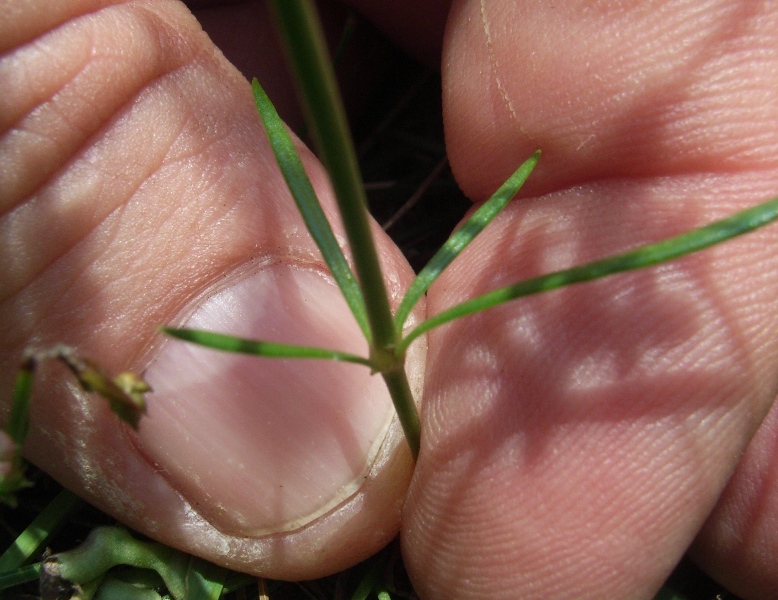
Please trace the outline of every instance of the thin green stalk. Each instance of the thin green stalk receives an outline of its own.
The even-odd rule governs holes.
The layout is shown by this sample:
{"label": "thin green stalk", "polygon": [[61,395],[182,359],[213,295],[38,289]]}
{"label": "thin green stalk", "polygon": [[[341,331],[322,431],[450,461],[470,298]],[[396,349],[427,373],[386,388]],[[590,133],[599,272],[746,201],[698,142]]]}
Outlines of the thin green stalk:
{"label": "thin green stalk", "polygon": [[163,332],[173,337],[209,348],[236,353],[246,354],[270,358],[286,358],[332,360],[354,363],[373,368],[373,364],[370,359],[344,352],[316,347],[301,346],[240,338],[228,335],[199,330],[168,328],[162,328]]}
{"label": "thin green stalk", "polygon": [[0,502],[14,509],[17,505],[16,493],[33,484],[24,477],[25,464],[22,455],[24,443],[29,430],[29,421],[32,387],[37,362],[32,353],[26,353],[15,382],[9,420],[6,431],[0,430],[0,436],[8,437],[13,444],[14,449],[12,457],[3,457],[4,471],[0,476]]}
{"label": "thin green stalk", "polygon": [[376,589],[382,584],[381,579],[386,569],[389,558],[389,554],[386,549],[372,557],[369,562],[367,570],[351,596],[350,600],[368,600]]}
{"label": "thin green stalk", "polygon": [[353,144],[325,41],[314,3],[309,0],[270,0],[290,62],[308,124],[320,157],[327,169],[335,192],[340,214],[352,254],[357,277],[364,301],[371,333],[368,339],[371,349],[371,365],[384,376],[405,434],[414,457],[418,456],[420,428],[418,415],[404,369],[404,354],[395,350],[398,339],[371,230],[366,198]]}
{"label": "thin green stalk", "polygon": [[395,326],[399,336],[412,309],[441,273],[506,206],[522,186],[535,167],[541,153],[537,150],[528,160],[524,162],[504,184],[477,210],[473,214],[464,225],[454,232],[418,275],[407,291],[395,315]]}
{"label": "thin green stalk", "polygon": [[403,353],[415,339],[434,328],[459,318],[492,308],[521,297],[553,290],[570,285],[602,278],[613,274],[659,264],[706,248],[752,231],[778,219],[778,197],[762,204],[711,224],[655,244],[648,245],[625,253],[535,278],[502,288],[454,306],[421,323],[398,344],[397,351]]}
{"label": "thin green stalk", "polygon": [[17,450],[20,454],[29,429],[29,421],[30,401],[36,363],[35,359],[31,356],[26,356],[16,378],[14,389],[14,399],[7,429],[9,435],[16,445]]}
{"label": "thin green stalk", "polygon": [[31,558],[41,554],[47,542],[70,516],[76,510],[83,504],[83,500],[68,490],[63,489],[36,517],[24,531],[18,536],[14,542],[0,557],[0,572],[7,572],[21,567]]}
{"label": "thin green stalk", "polygon": [[310,0],[271,0],[290,62],[310,130],[321,159],[327,169],[332,182],[345,230],[352,252],[357,276],[365,302],[374,345],[384,348],[393,347],[396,339],[389,303],[371,230],[364,188],[356,159],[356,155],[315,5]]}
{"label": "thin green stalk", "polygon": [[40,578],[42,563],[35,563],[27,566],[22,567],[6,572],[0,572],[0,590],[2,590],[36,580]]}
{"label": "thin green stalk", "polygon": [[[653,600],[688,600],[687,596],[684,595],[664,585],[656,595]],[[715,597],[719,598],[722,596],[718,595]]]}
{"label": "thin green stalk", "polygon": [[399,368],[381,373],[382,374],[394,403],[397,414],[414,460],[418,458],[420,446],[420,437],[421,429],[419,417],[404,368]]}

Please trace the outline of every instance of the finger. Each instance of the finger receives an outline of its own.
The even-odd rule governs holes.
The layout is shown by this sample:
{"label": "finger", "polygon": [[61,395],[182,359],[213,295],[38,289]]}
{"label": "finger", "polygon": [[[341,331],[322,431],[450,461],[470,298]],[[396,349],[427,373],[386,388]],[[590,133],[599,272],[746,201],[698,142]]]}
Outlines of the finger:
{"label": "finger", "polygon": [[[336,287],[330,280],[281,179],[256,114],[247,82],[219,55],[182,4],[156,1],[93,4],[72,1],[53,21],[42,2],[25,3],[29,10],[10,13],[28,30],[25,38],[5,38],[0,73],[3,84],[2,169],[0,232],[4,262],[0,263],[0,326],[4,340],[0,362],[2,398],[10,397],[11,379],[24,346],[66,342],[111,371],[143,371],[155,390],[137,434],[123,427],[101,402],[72,388],[63,371],[51,366],[37,381],[27,456],[65,485],[124,522],[157,539],[234,568],[287,579],[313,577],[358,561],[391,539],[398,527],[400,506],[410,473],[410,460],[383,383],[358,366],[317,362],[263,361],[217,354],[160,338],[159,325],[187,325],[285,342],[318,345],[363,354],[367,347]],[[412,273],[398,251],[378,231],[380,255],[398,294]],[[302,144],[298,147],[329,217],[333,216],[332,195],[321,168]],[[422,353],[410,359],[413,384],[418,385]]]}
{"label": "finger", "polygon": [[693,557],[708,573],[743,598],[769,598],[775,596],[778,585],[778,540],[775,535],[778,516],[778,455],[776,446],[778,442],[778,403],[774,405],[746,450],[726,488],[692,548]]}
{"label": "finger", "polygon": [[[775,227],[673,264],[522,300],[431,332],[423,420],[422,448],[403,521],[403,549],[413,579],[423,597],[512,598],[652,598],[713,507],[739,457],[775,397],[776,383]],[[537,146],[544,151],[531,193],[546,195],[513,204],[439,280],[429,294],[429,314],[496,287],[669,237],[776,194],[778,177],[774,155],[778,106],[768,98],[778,63],[769,58],[776,15],[759,12],[752,3],[711,3],[698,13],[691,3],[625,4],[598,11],[581,2],[545,4],[458,2],[451,11],[443,62],[446,132],[452,164],[462,187],[475,198],[484,198]]]}
{"label": "finger", "polygon": [[593,180],[622,177],[647,177],[711,171],[735,171],[775,167],[775,134],[763,125],[775,120],[775,101],[769,87],[778,74],[775,60],[774,15],[770,4],[713,1],[701,4],[683,2],[615,3],[596,9],[583,2],[544,4],[497,2],[458,2],[452,11],[443,73],[445,80],[444,107],[449,158],[460,185],[472,199],[485,199],[534,150],[541,147],[545,155],[524,192],[540,193]]}

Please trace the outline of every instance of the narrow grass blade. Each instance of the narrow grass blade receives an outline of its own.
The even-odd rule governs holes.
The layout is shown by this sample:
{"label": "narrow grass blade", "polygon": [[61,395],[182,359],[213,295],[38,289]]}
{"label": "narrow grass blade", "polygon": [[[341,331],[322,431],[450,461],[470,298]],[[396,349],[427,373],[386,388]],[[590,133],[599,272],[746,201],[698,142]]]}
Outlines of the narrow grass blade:
{"label": "narrow grass blade", "polygon": [[217,600],[221,597],[228,571],[223,568],[196,557],[190,556],[188,560],[188,566],[186,572],[186,579],[187,593],[186,600]]}
{"label": "narrow grass blade", "polygon": [[[370,330],[365,334],[371,349],[371,358],[393,351],[398,340],[382,271],[373,237],[364,188],[343,105],[339,94],[324,35],[314,2],[310,0],[271,0],[270,4],[273,9],[307,119],[319,156],[327,169],[334,189],[343,225],[351,250],[362,301]],[[392,380],[396,380],[396,389],[406,388],[408,392],[399,395],[390,387],[393,402],[402,421],[404,415],[413,415],[410,421],[419,421],[404,371],[401,356],[394,356]],[[407,439],[411,447],[418,449],[418,437]],[[376,360],[372,360],[376,370],[386,371]],[[366,331],[360,312],[357,319]]]}
{"label": "narrow grass blade", "polygon": [[[224,593],[226,594],[231,593],[256,583],[261,586],[263,579],[241,573],[233,572],[229,572],[224,584]],[[262,597],[260,592],[260,594],[260,600]]]}
{"label": "narrow grass blade", "polygon": [[504,184],[470,217],[466,223],[450,236],[448,240],[436,253],[418,275],[406,293],[395,315],[394,321],[397,332],[401,333],[406,320],[413,308],[441,273],[506,206],[522,186],[538,162],[540,151],[536,151],[528,160],[524,162]]}
{"label": "narrow grass blade", "polygon": [[2,450],[0,457],[0,502],[12,508],[17,506],[16,493],[32,485],[24,476],[24,461],[22,455],[23,446],[29,429],[29,418],[32,388],[36,363],[34,356],[30,353],[25,358],[16,378],[13,394],[13,398],[7,430],[0,429],[0,446]]}
{"label": "narrow grass blade", "polygon": [[375,588],[377,584],[378,575],[375,571],[371,570],[363,577],[352,596],[350,600],[367,600]]}
{"label": "narrow grass blade", "polygon": [[335,193],[341,218],[352,253],[355,270],[364,301],[371,334],[368,340],[373,345],[384,348],[393,346],[397,340],[388,298],[372,234],[364,189],[351,136],[315,3],[311,0],[271,0],[270,4],[276,19],[307,120],[318,154],[328,171]]}
{"label": "narrow grass blade", "polygon": [[674,259],[709,247],[769,224],[778,218],[778,197],[762,204],[711,224],[664,241],[566,270],[556,272],[528,280],[493,291],[450,308],[423,322],[412,331],[398,345],[396,352],[400,354],[419,336],[434,328],[459,318],[473,314],[521,297],[557,289],[565,286],[597,279],[625,271],[643,268]]}
{"label": "narrow grass blade", "polygon": [[17,450],[20,454],[29,429],[29,423],[30,401],[36,363],[35,359],[32,354],[26,356],[16,378],[13,395],[14,397],[7,429],[8,434],[16,445]]}
{"label": "narrow grass blade", "polygon": [[371,334],[364,302],[360,289],[326,218],[313,188],[286,128],[266,94],[255,78],[252,83],[255,103],[265,128],[277,161],[298,208],[310,233],[320,250],[324,259],[366,338],[371,341]]}
{"label": "narrow grass blade", "polygon": [[136,585],[111,577],[105,577],[99,587],[93,600],[163,600],[163,597],[153,589],[138,587]]}
{"label": "narrow grass blade", "polygon": [[687,596],[684,595],[665,586],[656,595],[653,600],[688,600]]}
{"label": "narrow grass blade", "polygon": [[365,562],[366,570],[357,587],[351,596],[349,600],[368,600],[375,592],[376,596],[384,586],[383,579],[391,553],[385,549],[374,556]]}
{"label": "narrow grass blade", "polygon": [[6,572],[23,566],[26,562],[42,553],[48,540],[53,536],[74,511],[78,509],[83,503],[81,499],[70,491],[63,489],[36,517],[32,522],[16,539],[12,545],[0,556],[0,572]]}
{"label": "narrow grass blade", "polygon": [[[41,572],[42,562],[33,564],[6,572],[0,572],[0,591],[35,580],[39,579]],[[0,597],[3,597],[1,593]]]}
{"label": "narrow grass blade", "polygon": [[330,360],[355,363],[373,368],[373,364],[369,359],[348,353],[339,351],[315,347],[301,346],[247,339],[207,331],[187,329],[163,328],[163,332],[173,337],[213,349],[237,353],[273,358],[286,358]]}

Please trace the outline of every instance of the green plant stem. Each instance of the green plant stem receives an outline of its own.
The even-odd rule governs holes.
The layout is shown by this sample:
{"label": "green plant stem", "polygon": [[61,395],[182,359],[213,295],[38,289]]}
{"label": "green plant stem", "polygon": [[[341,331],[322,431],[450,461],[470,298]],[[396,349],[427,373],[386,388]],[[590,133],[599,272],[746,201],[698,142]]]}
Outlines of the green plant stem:
{"label": "green plant stem", "polygon": [[418,458],[420,446],[420,437],[421,427],[418,412],[415,406],[412,394],[404,368],[400,368],[381,373],[382,374],[394,403],[397,414],[414,460]]}
{"label": "green plant stem", "polygon": [[24,476],[25,464],[22,454],[25,440],[29,430],[29,421],[32,386],[37,361],[32,353],[25,353],[25,357],[16,378],[10,415],[6,431],[0,430],[0,435],[9,437],[14,447],[13,456],[0,459],[3,464],[4,472],[0,474],[0,503],[5,504],[13,508],[17,506],[16,493],[32,485]]}
{"label": "green plant stem", "polygon": [[355,151],[326,44],[314,3],[309,0],[270,0],[276,17],[310,130],[319,155],[329,174],[350,248],[370,327],[371,360],[375,369],[380,371],[385,379],[414,457],[418,456],[419,438],[418,416],[404,369],[404,353],[395,351],[398,339],[371,229],[363,183],[359,170]]}
{"label": "green plant stem", "polygon": [[616,273],[648,267],[693,253],[752,231],[778,219],[778,197],[761,204],[711,224],[663,241],[638,248],[628,252],[528,280],[496,290],[452,307],[419,324],[398,344],[397,351],[404,352],[415,339],[434,328],[463,317],[492,308],[521,297],[554,290],[566,286],[602,278]]}
{"label": "green plant stem", "polygon": [[29,423],[30,401],[37,359],[31,353],[24,359],[21,367],[18,372],[14,388],[14,397],[7,429],[9,435],[16,445],[17,454],[20,458],[23,445],[29,430]]}
{"label": "green plant stem", "polygon": [[310,129],[320,158],[326,167],[332,182],[344,227],[352,251],[355,268],[366,306],[374,345],[383,348],[393,347],[396,339],[389,303],[371,230],[364,189],[348,124],[338,91],[325,40],[314,4],[308,0],[271,0],[282,35]]}

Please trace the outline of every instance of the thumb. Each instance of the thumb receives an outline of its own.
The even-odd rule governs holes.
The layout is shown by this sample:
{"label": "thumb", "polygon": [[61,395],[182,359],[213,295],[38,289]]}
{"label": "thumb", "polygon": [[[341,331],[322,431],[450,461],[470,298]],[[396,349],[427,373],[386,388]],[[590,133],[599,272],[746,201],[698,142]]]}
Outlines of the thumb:
{"label": "thumb", "polygon": [[[400,508],[412,464],[382,381],[356,365],[257,359],[220,354],[159,337],[158,326],[173,324],[365,354],[366,344],[295,210],[259,123],[246,81],[224,60],[183,6],[173,1],[97,3],[86,0],[58,3],[55,11],[41,0],[26,3],[2,23],[0,73],[6,93],[3,101],[0,242],[6,260],[0,263],[0,328],[5,342],[0,357],[0,390],[7,399],[17,359],[26,345],[70,344],[111,371],[144,371],[155,391],[137,433],[126,429],[102,403],[71,388],[60,370],[48,366],[37,383],[27,456],[65,485],[124,522],[161,541],[237,569],[287,579],[316,577],[360,560],[386,543],[398,530]],[[380,256],[398,294],[412,274],[397,249],[377,232]],[[333,215],[332,193],[316,160],[300,145],[304,162],[329,218]],[[418,389],[422,353],[410,359],[412,380]]]}

